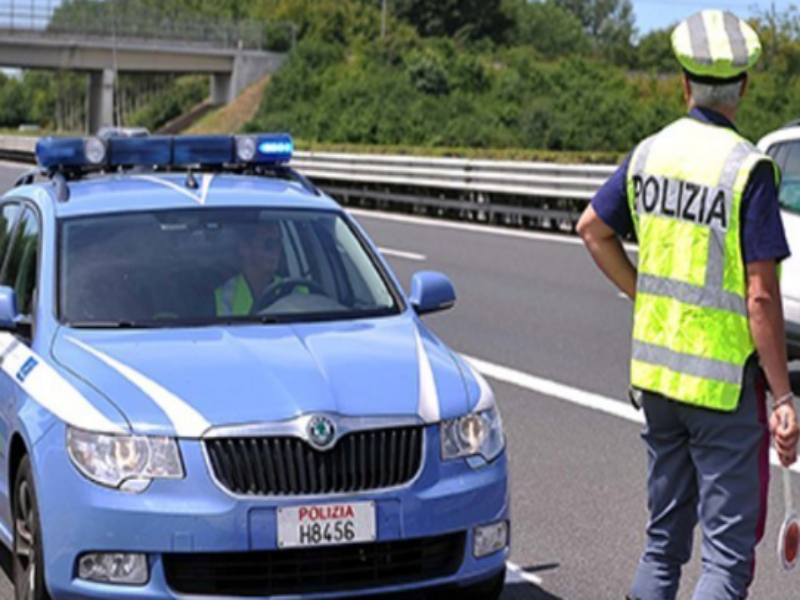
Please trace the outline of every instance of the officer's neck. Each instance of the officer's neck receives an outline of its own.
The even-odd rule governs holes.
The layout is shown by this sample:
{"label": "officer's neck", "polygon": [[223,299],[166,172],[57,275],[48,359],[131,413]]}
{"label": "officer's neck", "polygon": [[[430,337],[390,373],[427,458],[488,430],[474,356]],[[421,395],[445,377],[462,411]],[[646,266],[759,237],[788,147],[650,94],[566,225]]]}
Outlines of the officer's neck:
{"label": "officer's neck", "polygon": [[736,107],[733,107],[717,105],[718,106],[704,107],[721,115],[728,119],[731,123],[735,123],[736,115],[737,111]]}
{"label": "officer's neck", "polygon": [[[692,98],[690,82],[684,73],[682,79],[684,100],[689,111],[696,107],[699,108],[703,108],[714,111],[728,119],[731,123],[735,123],[735,120],[738,106],[715,105],[713,106],[696,106]],[[745,79],[740,91],[740,95],[743,96],[747,88],[747,79]]]}

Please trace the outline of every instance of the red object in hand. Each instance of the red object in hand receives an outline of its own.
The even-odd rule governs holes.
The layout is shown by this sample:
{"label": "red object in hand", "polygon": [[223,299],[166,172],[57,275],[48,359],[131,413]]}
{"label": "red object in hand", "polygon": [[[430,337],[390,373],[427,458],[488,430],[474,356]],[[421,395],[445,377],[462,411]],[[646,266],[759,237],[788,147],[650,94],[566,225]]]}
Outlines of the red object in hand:
{"label": "red object in hand", "polygon": [[797,560],[798,555],[798,551],[800,547],[800,526],[797,521],[793,521],[787,528],[784,540],[784,554],[787,563],[792,564]]}

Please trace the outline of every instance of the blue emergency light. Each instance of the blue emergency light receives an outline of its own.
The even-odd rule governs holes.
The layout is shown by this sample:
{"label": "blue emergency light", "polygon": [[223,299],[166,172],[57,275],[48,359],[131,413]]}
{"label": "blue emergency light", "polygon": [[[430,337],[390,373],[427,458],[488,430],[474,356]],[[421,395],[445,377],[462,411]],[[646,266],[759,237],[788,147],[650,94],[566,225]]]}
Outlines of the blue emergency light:
{"label": "blue emergency light", "polygon": [[235,162],[234,145],[234,139],[230,136],[180,136],[173,139],[174,163],[178,165],[218,165],[231,164]]}
{"label": "blue emergency light", "polygon": [[154,137],[121,137],[108,139],[108,164],[112,166],[152,166],[165,167],[173,164],[173,142],[171,137],[165,136],[158,136]]}
{"label": "blue emergency light", "polygon": [[36,155],[38,163],[42,168],[53,171],[64,170],[86,171],[132,167],[179,167],[266,166],[276,166],[290,163],[295,145],[288,134],[254,134],[235,136],[161,136],[130,138],[126,137],[96,138],[42,138],[37,142]]}

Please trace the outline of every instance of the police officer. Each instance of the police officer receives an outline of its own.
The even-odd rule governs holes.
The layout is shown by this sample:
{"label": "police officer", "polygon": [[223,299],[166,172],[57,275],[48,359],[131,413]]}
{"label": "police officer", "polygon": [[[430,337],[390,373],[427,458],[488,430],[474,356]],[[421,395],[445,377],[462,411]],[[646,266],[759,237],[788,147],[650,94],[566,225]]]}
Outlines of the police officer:
{"label": "police officer", "polygon": [[282,241],[280,225],[276,222],[266,222],[256,225],[248,225],[244,227],[245,238],[239,242],[238,250],[241,262],[241,272],[232,277],[215,290],[216,312],[218,316],[249,316],[254,303],[264,291],[281,280],[277,274],[282,254]]}
{"label": "police officer", "polygon": [[[754,548],[763,535],[769,470],[768,453],[770,428],[781,463],[788,466],[796,460],[798,425],[787,372],[782,309],[776,264],[789,255],[777,202],[777,170],[773,162],[740,135],[733,124],[739,103],[747,88],[747,73],[762,53],[758,37],[748,25],[729,12],[706,10],[692,16],[675,29],[671,43],[683,70],[683,88],[690,114],[641,142],[591,202],[577,228],[599,269],[624,293],[635,301],[630,382],[643,407],[646,423],[642,436],[648,451],[648,502],[650,513],[646,544],[630,593],[634,600],[663,600],[676,598],[681,570],[690,557],[694,528],[699,518],[702,530],[702,572],[694,594],[695,600],[739,600],[745,598],[754,575]],[[639,240],[638,268],[631,264],[618,237],[634,232]],[[767,404],[765,383],[773,396]]]}

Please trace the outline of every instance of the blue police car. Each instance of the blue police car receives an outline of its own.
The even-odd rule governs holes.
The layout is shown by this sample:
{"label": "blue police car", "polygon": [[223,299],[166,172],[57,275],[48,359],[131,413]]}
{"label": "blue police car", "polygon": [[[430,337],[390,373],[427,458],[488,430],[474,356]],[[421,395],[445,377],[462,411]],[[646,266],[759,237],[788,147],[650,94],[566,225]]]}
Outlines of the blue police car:
{"label": "blue police car", "polygon": [[415,274],[408,298],[364,232],[340,207],[289,166],[293,144],[287,135],[45,139],[37,145],[38,170],[26,175],[0,200],[0,538],[11,550],[16,598],[221,598],[254,597],[353,598],[361,595],[431,589],[460,598],[500,596],[508,551],[509,511],[505,441],[493,394],[482,377],[427,330],[419,315],[452,307],[456,295],[445,275],[429,272]]}

